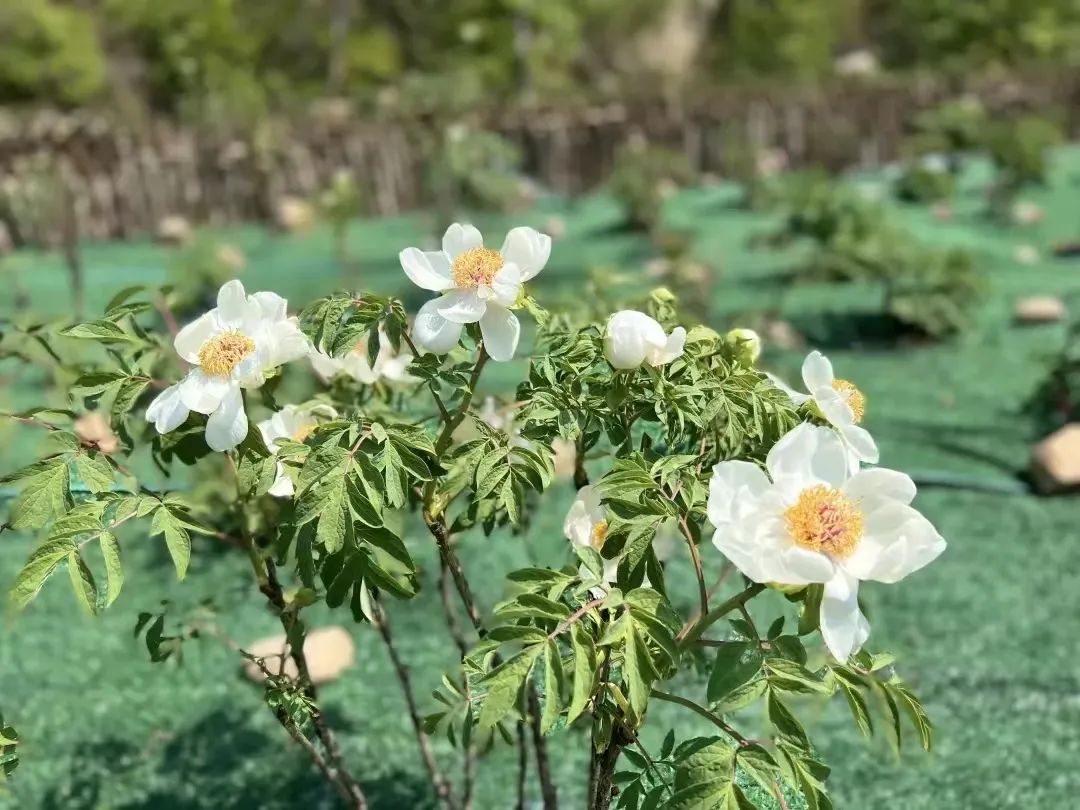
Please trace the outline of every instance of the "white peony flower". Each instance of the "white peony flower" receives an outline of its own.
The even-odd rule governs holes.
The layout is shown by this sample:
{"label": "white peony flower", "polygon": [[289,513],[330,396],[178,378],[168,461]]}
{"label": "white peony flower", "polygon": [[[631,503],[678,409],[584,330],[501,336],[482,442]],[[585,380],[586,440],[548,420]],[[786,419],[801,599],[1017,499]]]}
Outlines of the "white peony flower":
{"label": "white peony flower", "polygon": [[416,317],[412,334],[417,346],[435,353],[447,353],[457,344],[464,324],[479,323],[485,349],[494,361],[507,361],[512,359],[520,337],[520,324],[512,309],[517,303],[524,283],[535,277],[547,263],[551,249],[551,238],[529,227],[517,227],[508,232],[500,252],[485,247],[480,233],[474,226],[455,223],[448,228],[443,238],[441,251],[423,251],[414,247],[407,248],[398,255],[405,273],[419,287],[444,294],[422,306]]}
{"label": "white peony flower", "polygon": [[[336,419],[336,412],[329,406],[317,406],[306,408],[301,408],[294,405],[286,405],[269,418],[258,423],[257,426],[268,449],[276,455],[278,451],[277,440],[285,438],[302,443],[318,424],[317,415]],[[278,463],[275,481],[269,490],[269,494],[278,497],[291,497],[294,493],[294,485],[283,464]]]}
{"label": "white peony flower", "polygon": [[842,662],[861,647],[869,633],[869,624],[857,605],[858,583],[863,580],[893,583],[933,561],[947,545],[929,521],[910,505],[916,493],[914,482],[904,473],[877,467],[851,473],[845,446],[834,431],[805,422],[785,435],[769,452],[766,463],[768,475],[752,463],[737,460],[722,462],[714,467],[707,510],[709,519],[716,528],[712,543],[744,574],[754,582],[794,585],[825,583],[819,623],[824,640],[832,654]]}
{"label": "white peony flower", "polygon": [[831,363],[821,352],[814,350],[806,357],[802,366],[802,379],[809,393],[805,394],[795,390],[773,375],[766,374],[774,385],[786,393],[797,407],[812,400],[820,413],[838,432],[849,450],[849,461],[854,472],[859,462],[878,463],[879,453],[875,441],[868,431],[859,425],[865,413],[866,404],[864,395],[854,384],[846,380],[835,378]]}
{"label": "white peony flower", "polygon": [[392,383],[407,383],[417,381],[406,371],[414,356],[403,347],[401,352],[395,353],[386,335],[381,335],[379,350],[373,367],[368,360],[366,339],[359,341],[352,351],[340,358],[334,358],[313,347],[310,354],[310,361],[315,372],[324,383],[328,383],[339,374],[343,374],[365,385],[372,385],[383,379]]}
{"label": "white peony flower", "polygon": [[660,366],[671,362],[683,353],[687,330],[679,326],[669,334],[665,334],[661,324],[644,313],[632,310],[622,310],[610,316],[605,331],[604,342],[605,356],[615,369],[635,369],[647,362],[650,366]]}
{"label": "white peony flower", "polygon": [[[564,523],[564,534],[575,547],[592,547],[600,554],[607,539],[608,529],[607,513],[601,502],[601,496],[592,485],[586,485],[580,489],[566,516]],[[657,557],[661,561],[668,559],[676,549],[676,542],[670,530],[659,531],[652,544]],[[621,555],[613,559],[603,559],[603,579],[608,583],[614,583],[617,579],[618,566],[622,558]],[[647,577],[644,583],[648,587]]]}
{"label": "white peony flower", "polygon": [[207,443],[214,451],[226,451],[240,444],[247,434],[248,424],[240,388],[258,388],[264,383],[266,371],[308,354],[309,342],[299,329],[295,318],[288,318],[286,300],[270,291],[247,295],[241,282],[233,279],[219,289],[216,307],[179,331],[173,342],[177,353],[193,367],[181,382],[166,389],[147,407],[146,418],[162,435],[182,425],[191,410],[208,415],[205,435]]}

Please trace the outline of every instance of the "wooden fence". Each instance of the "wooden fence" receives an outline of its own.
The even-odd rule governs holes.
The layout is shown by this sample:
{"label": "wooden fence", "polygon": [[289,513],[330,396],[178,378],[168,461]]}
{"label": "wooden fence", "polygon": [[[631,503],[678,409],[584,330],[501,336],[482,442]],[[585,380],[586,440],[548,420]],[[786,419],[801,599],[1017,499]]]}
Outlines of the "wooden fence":
{"label": "wooden fence", "polygon": [[[189,128],[166,119],[121,126],[96,113],[0,112],[0,221],[16,245],[57,243],[58,207],[65,207],[83,239],[122,239],[152,233],[163,216],[180,215],[194,223],[219,224],[270,219],[275,201],[284,195],[311,196],[343,169],[353,173],[371,214],[393,214],[432,204],[426,181],[431,151],[425,148],[448,122],[437,117],[359,121],[340,108],[334,115],[321,115],[269,123],[257,133],[227,133]],[[754,148],[777,147],[787,151],[792,167],[818,162],[829,167],[874,166],[896,157],[915,112],[958,92],[938,82],[872,82],[851,80],[825,88],[740,90],[678,100],[660,99],[575,107],[479,111],[457,119],[498,131],[522,148],[526,173],[545,189],[572,195],[595,187],[608,177],[616,151],[632,136],[682,149],[700,171],[722,174],[733,135]],[[1067,113],[1070,130],[1075,131],[1080,75],[978,82],[969,87],[992,111],[1019,104],[1036,108],[1055,106]]]}

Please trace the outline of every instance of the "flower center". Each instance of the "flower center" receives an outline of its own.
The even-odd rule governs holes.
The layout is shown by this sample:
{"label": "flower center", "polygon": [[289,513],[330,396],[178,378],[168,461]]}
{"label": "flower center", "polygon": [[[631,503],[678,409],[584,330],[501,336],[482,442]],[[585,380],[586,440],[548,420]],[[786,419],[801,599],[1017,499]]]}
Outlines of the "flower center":
{"label": "flower center", "polygon": [[601,551],[606,541],[608,533],[608,524],[605,520],[594,525],[590,537],[592,547],[597,551]]}
{"label": "flower center", "polygon": [[785,511],[784,516],[788,530],[795,543],[804,548],[838,558],[845,558],[855,549],[863,533],[863,516],[854,503],[841,491],[825,485],[818,485],[802,491],[796,503]]}
{"label": "flower center", "polygon": [[504,262],[501,254],[497,251],[478,246],[465,251],[454,260],[452,267],[452,276],[455,286],[459,288],[469,288],[483,285],[490,286],[495,276],[503,266]]}
{"label": "flower center", "polygon": [[208,375],[218,377],[227,377],[241,361],[253,353],[257,347],[252,339],[236,330],[230,330],[214,337],[205,342],[198,352],[199,367]]}
{"label": "flower center", "polygon": [[307,424],[295,430],[291,437],[292,440],[299,443],[303,443],[308,438],[315,428],[315,424]]}
{"label": "flower center", "polygon": [[865,410],[866,402],[865,397],[859,389],[852,383],[846,380],[840,379],[834,379],[831,386],[842,395],[854,414],[854,421],[857,423],[861,422],[865,414]]}

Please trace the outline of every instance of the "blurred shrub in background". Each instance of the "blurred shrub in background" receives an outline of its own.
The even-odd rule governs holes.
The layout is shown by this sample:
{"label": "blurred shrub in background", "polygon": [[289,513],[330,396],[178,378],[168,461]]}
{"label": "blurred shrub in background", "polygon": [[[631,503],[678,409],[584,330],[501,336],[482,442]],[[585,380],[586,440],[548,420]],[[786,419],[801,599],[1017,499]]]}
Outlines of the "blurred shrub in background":
{"label": "blurred shrub in background", "polygon": [[695,183],[699,177],[683,153],[664,147],[647,144],[643,142],[631,142],[619,151],[609,183],[610,191],[624,207],[629,227],[638,230],[653,230],[659,225],[662,206],[665,199],[680,188]]}

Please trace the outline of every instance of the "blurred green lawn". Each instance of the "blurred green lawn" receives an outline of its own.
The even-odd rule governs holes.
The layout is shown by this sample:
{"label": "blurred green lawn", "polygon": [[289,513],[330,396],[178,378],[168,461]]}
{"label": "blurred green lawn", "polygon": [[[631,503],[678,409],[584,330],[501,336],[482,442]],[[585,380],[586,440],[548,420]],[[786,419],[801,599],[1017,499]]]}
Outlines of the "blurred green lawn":
{"label": "blurred green lawn", "polygon": [[[899,762],[881,733],[868,742],[859,736],[840,698],[827,706],[806,705],[812,735],[834,769],[830,785],[839,808],[1053,808],[1071,806],[1080,788],[1080,675],[1076,660],[1080,615],[1072,577],[1080,570],[1080,509],[1074,500],[925,487],[917,502],[951,543],[941,560],[898,586],[870,585],[863,591],[872,623],[871,649],[897,652],[900,671],[921,695],[937,727],[935,750],[928,756],[908,746]],[[257,690],[239,678],[236,656],[210,639],[186,645],[182,665],[152,665],[131,632],[137,613],[168,597],[180,608],[214,597],[229,635],[243,642],[276,630],[240,559],[233,559],[206,541],[198,541],[187,581],[176,584],[159,541],[128,535],[124,547],[128,581],[118,602],[97,620],[81,615],[64,581],[52,582],[24,615],[7,621],[0,636],[0,706],[22,734],[22,763],[0,807],[73,809],[334,808],[335,800],[266,711]],[[805,331],[868,396],[867,426],[878,436],[884,464],[924,476],[949,473],[980,481],[1010,483],[1025,466],[1035,427],[1021,408],[1063,337],[1062,325],[1020,329],[1010,323],[1011,304],[1021,294],[1054,293],[1080,303],[1080,262],[1047,258],[1053,241],[1080,236],[1077,212],[1080,149],[1059,153],[1052,186],[1024,195],[1044,207],[1047,217],[1035,227],[1003,227],[980,217],[985,166],[970,172],[949,222],[936,221],[926,208],[895,208],[923,240],[968,247],[994,287],[976,328],[948,344],[901,348],[848,345],[858,314],[876,311],[875,291],[824,286],[790,288],[778,278],[792,256],[748,249],[745,239],[770,221],[733,207],[731,188],[702,189],[678,195],[667,211],[670,224],[693,231],[696,252],[722,268],[712,299],[712,323],[725,328],[743,313],[775,307]],[[323,690],[325,705],[377,810],[431,806],[404,706],[384,650],[371,628],[357,626],[358,662],[348,676]],[[638,266],[649,254],[644,238],[618,231],[619,212],[610,200],[598,196],[564,206],[554,201],[520,218],[478,217],[498,239],[511,220],[541,227],[552,212],[565,217],[567,229],[537,287],[541,303],[578,295],[588,266]],[[293,239],[242,228],[226,235],[246,250],[252,263],[242,277],[250,289],[272,288],[299,304],[336,286],[338,275],[327,231]],[[391,605],[395,630],[425,707],[442,671],[456,663],[433,593],[436,562],[427,535],[413,527],[408,539],[422,566],[423,592],[413,603]],[[557,565],[567,560],[560,522],[572,488],[563,482],[526,537],[467,538],[462,547],[465,565],[485,604],[502,594],[502,572],[529,561]],[[418,216],[357,223],[349,236],[367,287],[421,301],[395,263],[398,249],[430,239],[432,220]],[[85,251],[91,314],[121,286],[162,281],[167,252],[150,244],[88,246]],[[21,255],[14,263],[37,311],[63,317],[68,307],[64,268],[51,257]],[[585,774],[585,738],[570,732],[552,742],[565,808],[579,807]],[[482,763],[477,808],[511,807],[513,751],[499,750]],[[646,742],[655,744],[671,725],[681,738],[709,731],[676,706],[654,705]],[[25,406],[40,396],[35,380],[0,362],[0,409]],[[39,437],[0,422],[1,474],[26,460]],[[5,590],[32,547],[32,537],[0,536],[0,584]],[[695,601],[688,565],[680,561],[673,566],[668,586],[681,607]],[[493,369],[484,382],[491,392],[509,391],[525,366],[517,362]],[[766,360],[782,376],[796,377],[800,355],[770,352]],[[1045,257],[1036,265],[1017,265],[1012,252],[1022,243],[1035,244]],[[452,778],[459,777],[455,755],[442,739],[438,751]],[[347,615],[315,610],[315,623],[347,622]],[[709,547],[704,554],[714,575],[723,562]],[[756,709],[744,719],[751,727],[761,721]]]}

